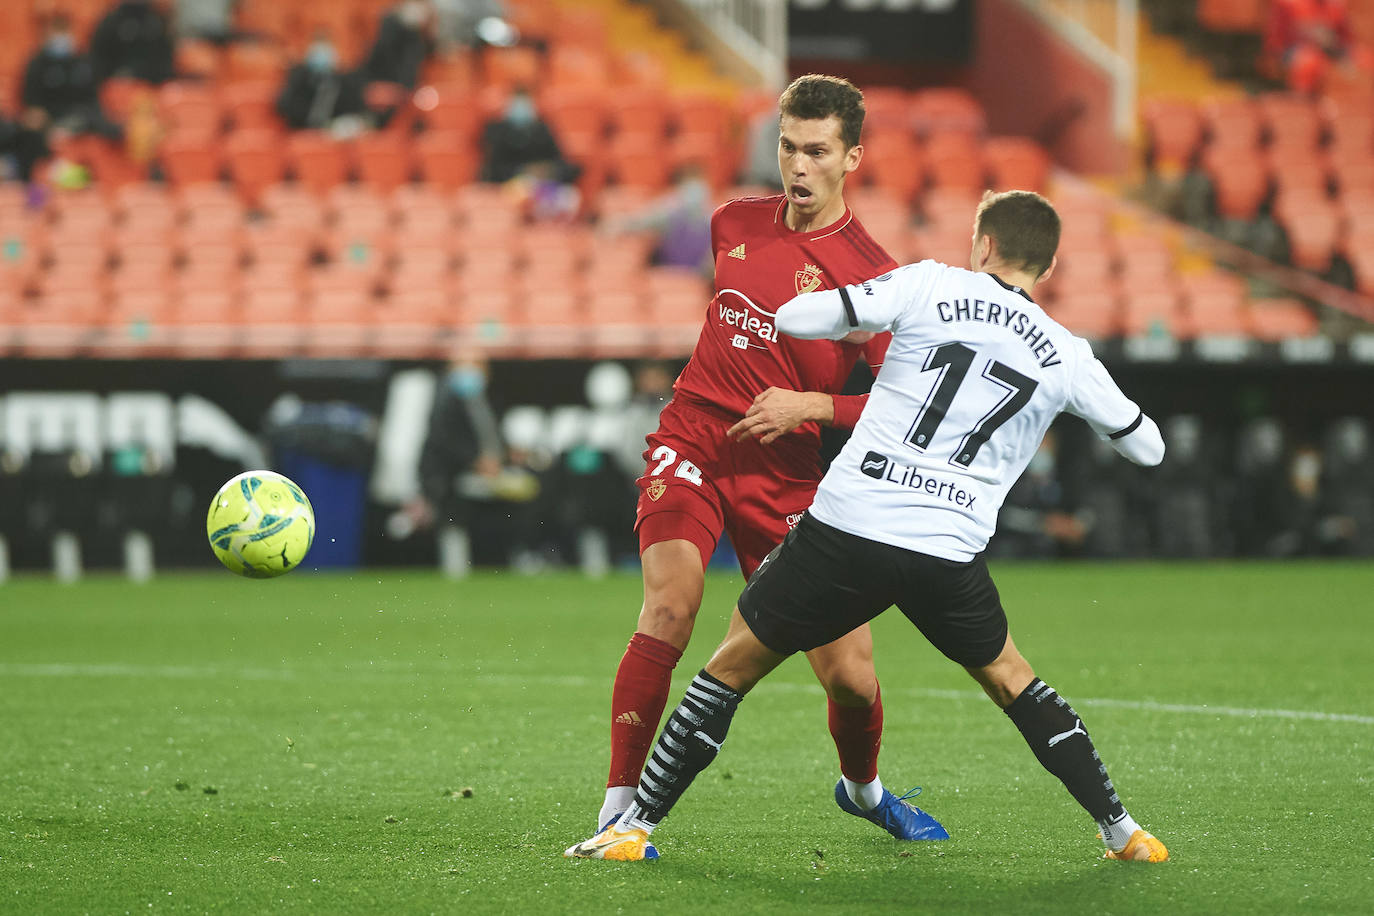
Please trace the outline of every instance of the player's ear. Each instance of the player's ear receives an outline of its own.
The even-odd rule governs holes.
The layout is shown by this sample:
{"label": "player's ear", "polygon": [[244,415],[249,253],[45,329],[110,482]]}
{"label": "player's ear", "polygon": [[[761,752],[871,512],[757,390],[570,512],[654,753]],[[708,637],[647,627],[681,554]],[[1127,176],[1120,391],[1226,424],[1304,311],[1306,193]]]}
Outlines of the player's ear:
{"label": "player's ear", "polygon": [[1057,255],[1053,256],[1049,265],[1037,279],[1037,283],[1048,280],[1053,273],[1057,265]]}
{"label": "player's ear", "polygon": [[846,174],[854,172],[857,168],[862,158],[864,150],[862,144],[856,144],[847,150],[845,156],[845,165],[844,170]]}

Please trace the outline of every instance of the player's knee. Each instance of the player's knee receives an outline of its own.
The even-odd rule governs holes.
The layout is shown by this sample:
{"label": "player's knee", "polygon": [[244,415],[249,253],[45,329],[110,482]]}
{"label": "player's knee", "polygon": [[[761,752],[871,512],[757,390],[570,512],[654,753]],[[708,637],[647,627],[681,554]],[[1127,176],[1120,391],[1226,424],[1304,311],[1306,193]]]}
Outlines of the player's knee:
{"label": "player's knee", "polygon": [[828,678],[824,685],[828,698],[837,705],[849,707],[860,707],[872,705],[877,696],[877,680],[872,671],[863,672],[841,672],[836,676]]}
{"label": "player's knee", "polygon": [[680,648],[684,647],[691,634],[699,607],[696,603],[680,600],[647,600],[642,608],[637,630],[642,633],[670,643]]}

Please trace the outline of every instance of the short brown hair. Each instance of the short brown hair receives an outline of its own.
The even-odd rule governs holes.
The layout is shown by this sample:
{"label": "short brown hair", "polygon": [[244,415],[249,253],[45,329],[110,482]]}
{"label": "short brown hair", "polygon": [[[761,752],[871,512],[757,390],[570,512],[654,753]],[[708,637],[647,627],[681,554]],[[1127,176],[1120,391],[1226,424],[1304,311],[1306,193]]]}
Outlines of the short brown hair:
{"label": "short brown hair", "polygon": [[841,138],[847,150],[859,144],[865,113],[865,109],[862,92],[845,78],[818,74],[807,74],[796,79],[784,90],[779,99],[779,114],[803,120],[822,120],[833,115],[841,121]]}
{"label": "short brown hair", "polygon": [[1058,248],[1061,231],[1060,217],[1047,199],[1035,192],[1013,190],[999,193],[986,192],[977,208],[975,219],[975,237],[989,236],[995,241],[999,258],[1008,264],[1032,272],[1037,278],[1048,269]]}

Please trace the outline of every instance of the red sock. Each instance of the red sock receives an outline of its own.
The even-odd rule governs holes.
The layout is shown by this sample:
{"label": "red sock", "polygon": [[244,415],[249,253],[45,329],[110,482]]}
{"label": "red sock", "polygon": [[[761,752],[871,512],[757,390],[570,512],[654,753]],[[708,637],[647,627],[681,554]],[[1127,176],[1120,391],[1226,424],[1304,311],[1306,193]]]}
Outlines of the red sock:
{"label": "red sock", "polygon": [[666,642],[637,632],[633,635],[617,670],[613,689],[611,717],[611,760],[607,786],[637,786],[643,768],[651,749],[669,695],[671,674],[682,652]]}
{"label": "red sock", "polygon": [[877,763],[880,748],[883,720],[883,709],[880,688],[872,705],[864,707],[845,707],[828,700],[828,719],[829,729],[837,748],[842,774],[853,782],[863,784],[873,781],[878,776]]}

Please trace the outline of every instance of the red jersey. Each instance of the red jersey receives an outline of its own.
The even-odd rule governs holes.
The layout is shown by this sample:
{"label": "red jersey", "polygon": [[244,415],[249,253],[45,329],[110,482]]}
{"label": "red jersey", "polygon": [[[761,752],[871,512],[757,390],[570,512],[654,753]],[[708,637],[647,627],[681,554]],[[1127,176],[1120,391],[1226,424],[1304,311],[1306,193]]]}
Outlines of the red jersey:
{"label": "red jersey", "polygon": [[[794,232],[783,222],[787,198],[780,196],[733,200],[716,209],[711,222],[712,248],[715,260],[715,293],[692,357],[674,385],[675,396],[689,404],[727,418],[742,418],[756,396],[771,386],[800,391],[840,392],[862,352],[876,373],[891,336],[884,333],[863,346],[826,340],[801,340],[778,335],[773,317],[780,306],[801,293],[861,282],[899,266],[866,231],[848,208],[837,222],[813,232]],[[835,426],[853,428],[867,395],[835,397]],[[819,438],[817,424],[807,423],[796,432]]]}

